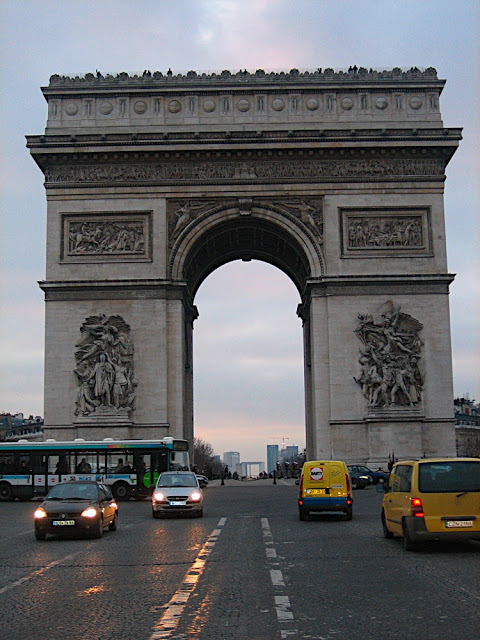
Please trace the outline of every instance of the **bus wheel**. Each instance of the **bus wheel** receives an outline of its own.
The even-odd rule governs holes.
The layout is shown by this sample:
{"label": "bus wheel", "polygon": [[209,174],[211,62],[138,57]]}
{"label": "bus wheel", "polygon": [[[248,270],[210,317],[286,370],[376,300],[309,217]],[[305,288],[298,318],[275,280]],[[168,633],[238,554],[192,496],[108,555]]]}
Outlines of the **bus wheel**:
{"label": "bus wheel", "polygon": [[124,482],[116,482],[112,488],[112,492],[115,498],[120,501],[127,501],[130,497],[130,489],[128,485]]}
{"label": "bus wheel", "polygon": [[12,488],[10,484],[6,482],[2,482],[1,484],[0,482],[0,501],[12,501],[13,499]]}

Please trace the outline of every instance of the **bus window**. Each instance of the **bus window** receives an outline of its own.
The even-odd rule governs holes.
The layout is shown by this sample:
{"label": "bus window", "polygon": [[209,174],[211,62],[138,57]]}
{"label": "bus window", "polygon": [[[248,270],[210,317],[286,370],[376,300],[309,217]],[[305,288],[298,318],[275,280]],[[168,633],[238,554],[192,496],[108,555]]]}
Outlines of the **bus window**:
{"label": "bus window", "polygon": [[3,469],[1,473],[4,475],[13,475],[15,472],[15,467],[14,458],[13,454],[8,454],[4,457],[3,462]]}
{"label": "bus window", "polygon": [[90,455],[80,456],[76,457],[76,461],[75,474],[86,474],[95,473],[97,469],[97,457],[95,453],[94,455]]}
{"label": "bus window", "polygon": [[[50,456],[49,465],[49,472],[53,473],[57,475],[65,475],[71,473],[70,461],[70,457],[64,454],[60,454],[59,456]],[[51,471],[52,467],[55,470]]]}

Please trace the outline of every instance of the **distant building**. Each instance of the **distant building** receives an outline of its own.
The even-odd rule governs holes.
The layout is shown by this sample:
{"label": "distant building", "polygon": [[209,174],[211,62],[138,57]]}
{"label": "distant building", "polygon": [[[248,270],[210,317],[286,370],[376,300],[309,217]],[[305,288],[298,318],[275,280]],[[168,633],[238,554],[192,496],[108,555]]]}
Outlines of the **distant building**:
{"label": "distant building", "polygon": [[454,401],[456,444],[457,456],[480,457],[480,404],[475,404],[475,400],[471,400],[468,397],[464,398],[456,398]]}
{"label": "distant building", "polygon": [[224,452],[223,457],[223,464],[228,467],[229,471],[233,472],[237,471],[237,467],[240,463],[240,453],[236,451],[231,451],[227,452]]}
{"label": "distant building", "polygon": [[23,413],[9,414],[11,413],[2,413],[0,416],[0,441],[17,441],[21,439],[25,439],[33,441],[44,441],[44,419],[39,416],[30,416],[26,419]]}
{"label": "distant building", "polygon": [[276,464],[279,459],[279,448],[278,444],[267,445],[267,472],[270,473],[276,470]]}
{"label": "distant building", "polygon": [[292,446],[286,446],[280,453],[282,462],[283,461],[292,461],[297,459],[298,455],[298,446],[294,445],[290,445]]}

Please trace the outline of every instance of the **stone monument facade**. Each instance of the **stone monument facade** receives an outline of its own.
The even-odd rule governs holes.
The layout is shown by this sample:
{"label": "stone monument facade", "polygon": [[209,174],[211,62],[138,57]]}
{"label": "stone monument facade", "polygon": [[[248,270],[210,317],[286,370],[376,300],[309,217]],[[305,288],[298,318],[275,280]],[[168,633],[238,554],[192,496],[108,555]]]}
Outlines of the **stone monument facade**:
{"label": "stone monument facade", "polygon": [[447,270],[443,197],[445,170],[461,139],[461,129],[443,126],[439,102],[444,83],[433,68],[380,71],[352,67],[343,73],[332,70],[204,74],[144,73],[140,76],[91,74],[73,78],[54,75],[42,90],[49,107],[45,133],[27,137],[28,148],[44,175],[48,207],[46,277],[40,284],[46,300],[45,375],[45,430],[47,437],[72,439],[114,437],[153,438],[168,435],[193,439],[193,386],[192,331],[197,312],[194,296],[203,280],[219,266],[235,259],[268,261],[286,273],[298,289],[304,336],[306,437],[308,458],[332,458],[383,464],[393,450],[397,456],[455,454],[448,290],[453,278]]}

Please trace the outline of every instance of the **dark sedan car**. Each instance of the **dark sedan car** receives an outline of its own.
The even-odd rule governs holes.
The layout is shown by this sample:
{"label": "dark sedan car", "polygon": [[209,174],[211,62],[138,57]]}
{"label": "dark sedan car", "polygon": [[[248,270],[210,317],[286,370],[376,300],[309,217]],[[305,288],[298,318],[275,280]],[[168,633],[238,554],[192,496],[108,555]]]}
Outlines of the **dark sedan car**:
{"label": "dark sedan car", "polygon": [[353,489],[363,489],[373,483],[373,481],[371,477],[361,471],[362,466],[358,465],[347,465]]}
{"label": "dark sedan car", "polygon": [[376,471],[372,470],[364,465],[359,464],[357,465],[348,465],[350,470],[350,466],[355,471],[355,475],[362,475],[367,476],[371,478],[373,484],[377,484],[379,479],[381,479],[385,482],[388,481],[389,473],[379,469]]}
{"label": "dark sedan car", "polygon": [[117,529],[118,507],[109,488],[100,482],[90,481],[74,481],[60,484],[53,487],[45,499],[34,513],[35,533],[37,540],[44,540],[47,534],[61,535],[68,534],[87,533],[90,537],[99,538],[103,535],[104,528],[108,526],[109,530],[113,531]]}

